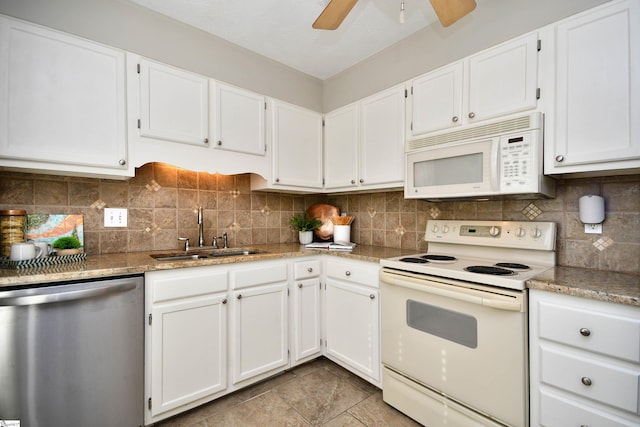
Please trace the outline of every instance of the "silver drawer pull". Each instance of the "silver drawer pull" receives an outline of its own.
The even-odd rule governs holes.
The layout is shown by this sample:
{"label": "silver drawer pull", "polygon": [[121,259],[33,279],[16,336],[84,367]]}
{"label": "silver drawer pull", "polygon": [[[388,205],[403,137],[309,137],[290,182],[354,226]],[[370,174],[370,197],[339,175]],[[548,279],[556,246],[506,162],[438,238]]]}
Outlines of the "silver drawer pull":
{"label": "silver drawer pull", "polygon": [[589,329],[587,328],[581,328],[579,331],[581,335],[587,337],[588,335],[589,337],[591,333]]}
{"label": "silver drawer pull", "polygon": [[222,302],[222,304],[227,304],[227,299],[225,298]]}
{"label": "silver drawer pull", "polygon": [[240,294],[238,294],[237,297],[238,300],[242,299],[242,295]]}
{"label": "silver drawer pull", "polygon": [[298,286],[298,288],[302,288],[303,286],[303,284],[299,283]]}
{"label": "silver drawer pull", "polygon": [[592,380],[588,377],[582,377],[581,382],[586,386],[591,386],[592,384]]}
{"label": "silver drawer pull", "polygon": [[311,267],[309,267],[307,271],[310,273],[313,272],[313,268]]}
{"label": "silver drawer pull", "polygon": [[370,298],[371,300],[375,299],[375,294],[370,294]]}
{"label": "silver drawer pull", "polygon": [[350,276],[351,274],[351,272],[350,271],[346,271],[345,274],[346,276]]}

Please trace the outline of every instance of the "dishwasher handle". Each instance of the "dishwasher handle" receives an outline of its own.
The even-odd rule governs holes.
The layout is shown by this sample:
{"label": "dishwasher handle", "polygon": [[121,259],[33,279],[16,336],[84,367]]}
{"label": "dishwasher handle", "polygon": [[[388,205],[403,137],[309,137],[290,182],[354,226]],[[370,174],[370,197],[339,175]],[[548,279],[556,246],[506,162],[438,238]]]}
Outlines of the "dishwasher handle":
{"label": "dishwasher handle", "polygon": [[380,275],[381,281],[393,285],[399,286],[458,300],[497,309],[511,311],[522,311],[522,303],[518,300],[510,301],[498,298],[490,293],[482,293],[470,290],[460,289],[456,289],[447,285],[438,285],[436,282],[417,279],[411,277],[403,276],[399,278],[382,270]]}
{"label": "dishwasher handle", "polygon": [[71,285],[80,289],[67,289],[61,292],[37,294],[33,294],[33,289],[19,291],[12,295],[5,297],[2,296],[2,292],[0,292],[0,306],[20,306],[37,305],[53,303],[66,302],[103,296],[130,291],[136,287],[136,283],[130,282],[119,284],[109,284],[99,287],[83,288],[83,284]]}

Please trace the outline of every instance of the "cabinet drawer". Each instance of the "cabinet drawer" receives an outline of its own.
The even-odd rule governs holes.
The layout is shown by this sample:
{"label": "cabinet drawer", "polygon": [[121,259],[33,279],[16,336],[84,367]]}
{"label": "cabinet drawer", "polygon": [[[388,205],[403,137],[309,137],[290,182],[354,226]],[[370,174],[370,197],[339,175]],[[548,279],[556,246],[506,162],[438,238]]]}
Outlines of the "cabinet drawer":
{"label": "cabinet drawer", "polygon": [[239,269],[231,272],[231,285],[232,289],[239,289],[257,285],[288,281],[287,268],[286,263],[280,263],[278,264],[270,264],[258,265],[248,268]]}
{"label": "cabinet drawer", "polygon": [[541,346],[541,378],[542,382],[599,402],[633,413],[638,414],[639,405],[640,367],[636,369],[630,369],[601,361],[587,358],[567,351]]}
{"label": "cabinet drawer", "polygon": [[309,260],[307,261],[302,261],[294,263],[294,279],[297,280],[309,278],[313,277],[317,277],[320,273],[320,260]]}
{"label": "cabinet drawer", "polygon": [[362,284],[371,287],[379,288],[379,269],[376,265],[368,266],[361,265],[354,263],[345,263],[333,261],[327,261],[327,276],[337,279]]}
{"label": "cabinet drawer", "polygon": [[555,395],[546,391],[541,391],[540,424],[547,427],[586,426],[613,427],[632,427],[638,423],[622,419],[614,415]]}
{"label": "cabinet drawer", "polygon": [[553,304],[542,300],[539,304],[540,316],[540,336],[543,338],[578,347],[582,349],[628,360],[640,364],[640,319],[628,317],[602,312]]}
{"label": "cabinet drawer", "polygon": [[145,276],[145,286],[151,286],[152,302],[155,303],[178,298],[183,298],[219,292],[223,292],[227,290],[227,269],[217,271],[208,267],[203,268],[185,269],[179,269],[168,271],[147,272]]}

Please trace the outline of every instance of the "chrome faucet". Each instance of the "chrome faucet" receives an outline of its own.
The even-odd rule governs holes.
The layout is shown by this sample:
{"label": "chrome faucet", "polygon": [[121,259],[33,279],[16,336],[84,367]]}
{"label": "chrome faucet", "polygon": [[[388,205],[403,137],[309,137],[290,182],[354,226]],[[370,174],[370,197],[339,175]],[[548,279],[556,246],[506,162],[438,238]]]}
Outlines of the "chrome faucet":
{"label": "chrome faucet", "polygon": [[228,237],[227,232],[223,232],[221,236],[215,236],[213,237],[212,246],[217,249],[218,247],[218,239],[221,238],[223,239],[223,248],[228,248]]}
{"label": "chrome faucet", "polygon": [[201,205],[198,209],[198,217],[197,217],[199,228],[198,244],[199,248],[204,246],[204,240],[203,219],[203,208]]}

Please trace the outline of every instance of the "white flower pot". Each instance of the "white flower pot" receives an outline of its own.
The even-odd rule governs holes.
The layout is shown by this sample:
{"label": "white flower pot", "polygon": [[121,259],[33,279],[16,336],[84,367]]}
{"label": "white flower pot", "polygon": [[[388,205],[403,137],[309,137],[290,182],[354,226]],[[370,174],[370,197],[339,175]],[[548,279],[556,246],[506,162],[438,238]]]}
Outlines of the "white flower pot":
{"label": "white flower pot", "polygon": [[312,242],[313,240],[313,231],[299,231],[299,240],[300,244],[308,244]]}

